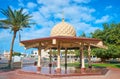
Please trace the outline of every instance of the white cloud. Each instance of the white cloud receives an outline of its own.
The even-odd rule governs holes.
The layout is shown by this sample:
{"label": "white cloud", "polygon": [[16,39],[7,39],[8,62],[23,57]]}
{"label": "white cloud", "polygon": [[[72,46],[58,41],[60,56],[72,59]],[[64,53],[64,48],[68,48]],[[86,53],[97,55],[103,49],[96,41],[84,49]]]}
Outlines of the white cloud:
{"label": "white cloud", "polygon": [[25,31],[25,30],[21,32],[22,36],[21,39],[24,40],[33,39],[42,37],[46,37],[49,36],[51,28],[45,27],[37,30],[33,29],[31,31],[31,28],[29,32]]}
{"label": "white cloud", "polygon": [[[26,6],[28,8],[33,8],[33,9],[35,8],[37,9],[30,14],[33,16],[32,19],[37,24],[33,26],[33,27],[28,30],[23,31],[22,33],[22,37],[23,41],[25,39],[37,38],[42,37],[49,36],[51,28],[56,24],[58,23],[58,19],[61,19],[62,17],[62,13],[64,10],[64,18],[67,19],[67,22],[73,25],[75,25],[75,27],[78,33],[80,32],[78,31],[86,31],[84,32],[88,33],[92,31],[94,31],[95,28],[91,27],[91,25],[85,23],[88,22],[92,21],[96,18],[91,14],[94,13],[96,10],[93,8],[89,8],[88,6],[78,5],[75,3],[87,3],[91,1],[89,0],[74,0],[74,3],[71,4],[71,0],[37,0],[37,4],[30,2],[26,5],[23,6]],[[25,12],[29,12],[31,9],[25,9]],[[23,0],[19,0],[20,4],[23,4]],[[81,25],[82,27],[82,28],[80,27]],[[79,29],[78,27],[79,25]],[[87,32],[86,30],[87,28]],[[37,6],[39,7],[36,7]]]}
{"label": "white cloud", "polygon": [[94,10],[96,9],[84,7],[82,6],[78,6],[76,5],[72,6],[70,5],[66,7],[65,5],[63,8],[54,6],[53,4],[52,6],[48,7],[47,6],[43,6],[40,8],[39,9],[39,13],[42,13],[40,14],[44,16],[44,19],[49,18],[51,18],[51,16],[55,18],[59,18],[59,20],[62,16],[62,11],[64,11],[64,14],[65,18],[74,20],[77,19],[83,20],[86,21],[90,21],[94,19],[94,18],[91,14],[96,11]]}
{"label": "white cloud", "polygon": [[42,4],[46,6],[47,6],[51,7],[48,5],[50,5],[53,6],[51,5],[58,6],[65,6],[69,4],[70,0],[37,0],[38,4]]}
{"label": "white cloud", "polygon": [[79,19],[80,22],[81,20],[87,22],[87,21],[91,21],[95,18],[92,16],[93,11],[94,12],[96,11],[93,9],[81,6],[77,7],[79,6],[74,6],[70,7],[65,7],[64,9],[66,18],[74,20]]}
{"label": "white cloud", "polygon": [[23,0],[18,0],[19,4],[19,6],[24,7],[26,5],[23,4]]}
{"label": "white cloud", "polygon": [[78,3],[88,3],[92,0],[72,0]]}
{"label": "white cloud", "polygon": [[105,9],[106,10],[110,9],[114,6],[110,5],[108,6],[106,6]]}
{"label": "white cloud", "polygon": [[34,8],[38,5],[32,2],[29,2],[27,5],[28,8]]}
{"label": "white cloud", "polygon": [[[44,17],[41,15],[39,11],[35,12],[33,12],[32,15],[33,16],[32,19],[36,21],[35,22],[38,24],[41,24],[42,21],[45,21]],[[40,21],[41,21],[41,22],[40,23]]]}
{"label": "white cloud", "polygon": [[95,30],[100,28],[98,27],[94,27],[90,24],[88,24],[84,22],[79,22],[78,24],[78,22],[74,24],[77,34],[77,35],[81,35],[79,33],[85,32],[86,34],[90,34],[90,33],[95,31]]}
{"label": "white cloud", "polygon": [[46,18],[49,18],[47,17],[46,16],[50,16],[48,15],[45,16],[45,18],[39,11],[35,11],[37,12],[33,12],[32,15],[33,17],[32,18],[35,22],[37,25],[44,27],[49,27],[54,25],[54,22]]}
{"label": "white cloud", "polygon": [[[79,6],[73,3],[72,5],[70,2],[72,0],[53,0],[55,1],[51,0],[37,0],[38,4],[41,7],[37,7],[37,10],[33,12],[32,13],[33,18],[32,19],[36,22],[38,26],[43,27],[39,29],[32,29],[28,32],[23,32],[25,33],[23,37],[25,39],[30,38],[34,38],[46,36],[48,35],[49,36],[50,31],[53,26],[59,22],[55,19],[61,19],[62,17],[62,11],[64,11],[64,18],[66,19],[70,19],[66,22],[73,24],[71,25],[76,25],[77,31],[78,32],[79,32],[78,28],[79,24],[82,26],[84,26],[84,28],[82,28],[82,31],[86,31],[84,32],[89,33],[92,31],[94,31],[94,29],[97,29],[90,26],[90,25],[85,23],[81,23],[81,21],[86,22],[88,22],[94,20],[95,18],[95,17],[91,15],[96,11],[94,8],[91,8],[79,5]],[[90,1],[91,0],[80,0],[79,3],[86,3]],[[89,25],[89,29],[87,32],[86,29]],[[76,0],[77,4],[79,2]],[[52,20],[50,19],[53,18]],[[39,35],[40,34],[42,35]]]}
{"label": "white cloud", "polygon": [[0,30],[0,39],[5,39],[9,38],[12,34],[11,35],[10,30],[4,29],[2,30]]}
{"label": "white cloud", "polygon": [[106,15],[102,17],[101,18],[96,20],[95,23],[102,23],[107,22],[111,19],[109,15]]}

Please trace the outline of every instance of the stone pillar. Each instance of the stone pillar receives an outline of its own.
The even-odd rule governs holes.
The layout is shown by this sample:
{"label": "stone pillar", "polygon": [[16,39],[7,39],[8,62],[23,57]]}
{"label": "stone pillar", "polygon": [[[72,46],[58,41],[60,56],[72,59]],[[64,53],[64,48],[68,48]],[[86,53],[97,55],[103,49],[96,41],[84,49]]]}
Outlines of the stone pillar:
{"label": "stone pillar", "polygon": [[41,48],[39,46],[38,51],[38,60],[37,67],[37,71],[40,71],[41,69]]}
{"label": "stone pillar", "polygon": [[84,53],[83,48],[84,44],[83,46],[84,43],[81,43],[81,48],[80,49],[81,53],[80,51],[81,55],[81,70],[84,71],[85,67],[84,57]]}
{"label": "stone pillar", "polygon": [[91,60],[91,52],[90,43],[88,46],[88,65],[90,69],[92,67]]}
{"label": "stone pillar", "polygon": [[60,59],[60,45],[58,45],[58,50],[57,63],[57,67],[56,72],[59,73],[61,72]]}

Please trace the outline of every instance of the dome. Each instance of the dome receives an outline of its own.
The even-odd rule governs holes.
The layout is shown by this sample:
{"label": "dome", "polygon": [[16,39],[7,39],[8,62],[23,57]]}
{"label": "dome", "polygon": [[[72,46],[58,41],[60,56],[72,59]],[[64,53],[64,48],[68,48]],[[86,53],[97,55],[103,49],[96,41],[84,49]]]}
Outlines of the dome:
{"label": "dome", "polygon": [[54,26],[51,31],[51,35],[49,36],[76,36],[76,32],[74,28],[74,27],[67,23],[63,21],[59,23]]}

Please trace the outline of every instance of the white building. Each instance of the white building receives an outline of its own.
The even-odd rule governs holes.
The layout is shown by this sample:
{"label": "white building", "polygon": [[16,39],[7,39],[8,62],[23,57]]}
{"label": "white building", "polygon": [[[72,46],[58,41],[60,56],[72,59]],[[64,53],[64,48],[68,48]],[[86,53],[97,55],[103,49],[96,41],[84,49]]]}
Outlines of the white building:
{"label": "white building", "polygon": [[[44,51],[46,50],[41,50],[41,57],[49,58],[49,53],[48,55],[49,51],[50,50]],[[32,57],[38,57],[38,50],[33,50],[31,54],[29,55]]]}
{"label": "white building", "polygon": [[3,56],[8,59],[9,59],[10,55],[10,52],[6,51],[4,51]]}

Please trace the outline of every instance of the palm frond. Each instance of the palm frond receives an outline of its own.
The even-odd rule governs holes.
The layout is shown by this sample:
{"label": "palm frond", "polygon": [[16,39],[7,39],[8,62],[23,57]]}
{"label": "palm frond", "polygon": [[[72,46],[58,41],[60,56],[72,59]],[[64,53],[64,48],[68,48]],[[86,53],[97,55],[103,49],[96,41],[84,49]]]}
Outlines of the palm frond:
{"label": "palm frond", "polygon": [[2,23],[3,23],[4,26],[5,24],[9,26],[7,27],[10,27],[12,31],[16,30],[17,31],[22,30],[20,29],[24,28],[30,27],[31,24],[35,24],[36,23],[31,23],[30,19],[31,19],[32,16],[31,16],[27,13],[24,12],[23,14],[23,8],[21,8],[18,10],[14,10],[14,11],[9,7],[8,6],[8,10],[1,9],[1,13],[7,17],[7,19],[3,20],[0,21]]}
{"label": "palm frond", "polygon": [[0,12],[7,17],[9,17],[7,10],[1,9],[0,8]]}
{"label": "palm frond", "polygon": [[10,19],[13,19],[14,21],[15,17],[15,11],[11,11],[13,10],[9,7],[8,6],[8,11],[7,9]]}
{"label": "palm frond", "polygon": [[7,20],[0,20],[0,28],[7,29],[9,29],[11,27],[11,23]]}

